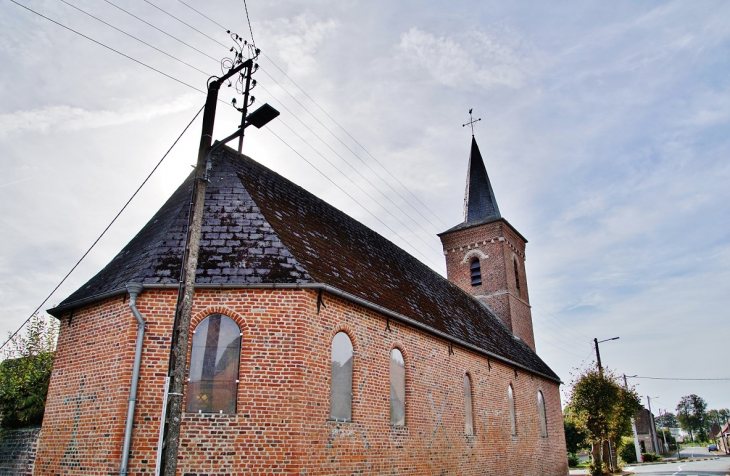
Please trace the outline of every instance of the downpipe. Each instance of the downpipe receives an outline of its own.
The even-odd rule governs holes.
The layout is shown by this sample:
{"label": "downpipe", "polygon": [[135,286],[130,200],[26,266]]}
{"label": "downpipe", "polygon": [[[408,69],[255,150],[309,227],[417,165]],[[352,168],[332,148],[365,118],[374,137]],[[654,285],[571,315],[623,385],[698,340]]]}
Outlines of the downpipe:
{"label": "downpipe", "polygon": [[123,476],[128,474],[128,464],[131,442],[139,376],[140,372],[145,326],[145,321],[136,306],[136,297],[143,292],[143,287],[140,283],[129,282],[126,286],[130,296],[129,306],[138,324],[137,337],[132,378],[128,403],[128,407],[122,451],[122,457],[119,475]]}

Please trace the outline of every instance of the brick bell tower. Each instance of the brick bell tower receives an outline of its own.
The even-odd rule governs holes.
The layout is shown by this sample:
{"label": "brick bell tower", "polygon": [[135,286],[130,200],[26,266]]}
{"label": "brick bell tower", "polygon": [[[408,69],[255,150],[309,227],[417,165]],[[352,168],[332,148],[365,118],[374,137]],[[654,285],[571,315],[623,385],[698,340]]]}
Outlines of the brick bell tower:
{"label": "brick bell tower", "polygon": [[464,206],[464,222],[444,232],[439,234],[445,254],[448,279],[483,303],[497,315],[511,332],[535,351],[535,344],[525,269],[525,247],[527,240],[506,220],[502,217],[478,146],[472,133],[471,149],[467,176]]}

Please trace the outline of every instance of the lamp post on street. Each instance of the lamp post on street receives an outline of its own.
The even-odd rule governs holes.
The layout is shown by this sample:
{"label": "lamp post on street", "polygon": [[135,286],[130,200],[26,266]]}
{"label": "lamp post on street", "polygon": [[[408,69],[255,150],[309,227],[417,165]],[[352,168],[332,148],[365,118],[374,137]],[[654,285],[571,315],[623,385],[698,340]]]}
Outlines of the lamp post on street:
{"label": "lamp post on street", "polygon": [[595,351],[596,353],[597,363],[599,371],[599,374],[602,378],[603,374],[603,371],[598,344],[601,343],[614,340],[618,340],[619,338],[620,337],[615,337],[613,338],[607,339],[599,341],[595,337],[594,340]]}

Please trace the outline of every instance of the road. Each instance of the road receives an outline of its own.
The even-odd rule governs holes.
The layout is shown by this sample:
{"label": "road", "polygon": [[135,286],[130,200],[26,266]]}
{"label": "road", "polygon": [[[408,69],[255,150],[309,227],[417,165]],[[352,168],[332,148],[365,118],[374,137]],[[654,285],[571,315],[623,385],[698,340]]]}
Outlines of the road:
{"label": "road", "polygon": [[722,455],[718,452],[709,453],[706,447],[688,447],[681,450],[682,457],[691,457],[698,458],[719,456],[718,459],[691,462],[687,461],[675,462],[661,464],[638,466],[628,466],[623,469],[638,474],[658,475],[667,476],[671,475],[682,476],[724,476],[730,473],[730,457]]}

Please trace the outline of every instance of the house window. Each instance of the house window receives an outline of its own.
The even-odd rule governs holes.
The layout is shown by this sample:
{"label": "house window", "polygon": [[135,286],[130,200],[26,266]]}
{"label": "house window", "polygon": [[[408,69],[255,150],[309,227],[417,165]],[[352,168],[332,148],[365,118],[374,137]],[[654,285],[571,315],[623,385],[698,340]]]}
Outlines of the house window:
{"label": "house window", "polygon": [[480,263],[478,258],[475,258],[472,262],[470,266],[471,278],[471,286],[477,286],[482,284],[481,276]]}
{"label": "house window", "polygon": [[544,398],[542,392],[538,390],[537,399],[538,409],[540,428],[540,435],[543,437],[547,437],[547,430],[546,411]]}
{"label": "house window", "polygon": [[471,380],[469,375],[465,373],[464,378],[464,391],[465,413],[465,435],[470,436],[474,435],[473,414],[472,395]]}
{"label": "house window", "polygon": [[330,410],[330,419],[338,421],[351,421],[352,417],[352,383],[353,361],[353,347],[349,336],[344,332],[338,332],[333,339],[332,343],[331,364]]}
{"label": "house window", "polygon": [[511,383],[508,388],[509,408],[510,415],[510,419],[511,435],[516,435],[516,424],[515,405],[514,392]]}
{"label": "house window", "polygon": [[513,260],[515,276],[515,282],[518,295],[519,296],[521,297],[521,289],[519,275],[519,270],[517,260],[515,257]]}
{"label": "house window", "polygon": [[194,333],[192,345],[188,389],[187,412],[224,413],[236,413],[236,405],[241,345],[241,332],[237,324],[230,318],[221,314],[212,314],[198,324]]}
{"label": "house window", "polygon": [[399,349],[395,348],[391,351],[390,360],[390,424],[401,426],[405,425],[405,366],[403,356]]}

